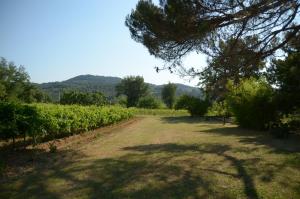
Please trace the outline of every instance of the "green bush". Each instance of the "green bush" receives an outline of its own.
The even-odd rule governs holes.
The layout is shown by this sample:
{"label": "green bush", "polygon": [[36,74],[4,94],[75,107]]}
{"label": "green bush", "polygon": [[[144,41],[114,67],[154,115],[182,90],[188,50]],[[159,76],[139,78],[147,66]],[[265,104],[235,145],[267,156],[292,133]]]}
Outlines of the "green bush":
{"label": "green bush", "polygon": [[6,140],[12,138],[14,139],[22,134],[25,138],[27,134],[28,135],[35,137],[35,129],[40,130],[38,128],[40,121],[38,117],[37,110],[35,107],[28,105],[22,105],[18,103],[14,102],[0,102],[0,138]]}
{"label": "green bush", "polygon": [[248,128],[259,130],[264,130],[268,128],[270,122],[276,120],[276,107],[273,101],[273,97],[274,93],[272,88],[265,80],[261,79],[258,80],[253,78],[242,80],[239,85],[235,85],[230,81],[227,86],[229,91],[226,99],[232,112],[233,113],[238,124],[243,127]]}
{"label": "green bush", "polygon": [[0,103],[0,137],[3,139],[10,139],[19,136],[29,134],[35,141],[37,137],[47,137],[52,138],[61,137],[78,133],[116,123],[122,120],[127,119],[133,116],[133,111],[128,109],[117,106],[107,106],[103,107],[93,106],[65,105],[41,104],[24,105],[12,103]]}
{"label": "green bush", "polygon": [[68,92],[64,92],[60,100],[60,103],[66,105],[78,104],[79,105],[93,105],[102,106],[108,104],[108,102],[105,96],[100,92],[88,93],[76,91],[66,91]]}
{"label": "green bush", "polygon": [[121,95],[116,98],[116,103],[115,104],[125,108],[127,107],[127,96],[123,95]]}
{"label": "green bush", "polygon": [[191,115],[194,116],[202,116],[206,113],[209,106],[209,103],[205,100],[191,96],[186,95],[182,95],[177,101],[175,105],[175,109],[177,110],[182,109],[188,110]]}
{"label": "green bush", "polygon": [[157,109],[161,107],[161,102],[159,100],[152,96],[147,96],[140,98],[137,106],[139,108],[153,109]]}
{"label": "green bush", "polygon": [[229,109],[229,108],[228,104],[226,100],[218,102],[217,101],[213,102],[211,106],[209,107],[207,112],[207,116],[215,116],[228,117],[232,115]]}

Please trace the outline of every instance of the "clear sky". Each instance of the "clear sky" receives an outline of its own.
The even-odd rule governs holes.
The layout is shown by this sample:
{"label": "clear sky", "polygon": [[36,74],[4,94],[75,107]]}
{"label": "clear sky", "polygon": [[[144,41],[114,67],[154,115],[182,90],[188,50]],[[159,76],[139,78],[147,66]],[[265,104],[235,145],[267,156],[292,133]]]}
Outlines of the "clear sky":
{"label": "clear sky", "polygon": [[[197,80],[189,82],[177,76],[166,71],[161,72],[157,74],[154,69],[155,66],[161,66],[163,62],[151,56],[143,45],[132,40],[128,29],[124,24],[125,18],[135,6],[138,0],[117,0],[113,1],[101,0],[0,0],[0,22],[1,26],[0,37],[0,56],[12,61],[17,65],[23,65],[31,77],[31,81],[39,83],[45,82],[66,80],[77,75],[86,74],[123,77],[130,75],[142,75],[146,82],[158,84],[168,83],[168,81],[193,85],[197,84]],[[194,54],[186,58],[185,65],[190,66],[198,67],[205,65],[205,57]]]}

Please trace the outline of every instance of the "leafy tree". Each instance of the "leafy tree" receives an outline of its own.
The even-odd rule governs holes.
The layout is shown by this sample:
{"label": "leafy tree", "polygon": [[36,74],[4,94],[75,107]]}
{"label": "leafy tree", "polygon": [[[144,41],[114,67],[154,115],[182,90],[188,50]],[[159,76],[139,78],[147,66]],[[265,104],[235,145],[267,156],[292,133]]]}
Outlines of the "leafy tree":
{"label": "leafy tree", "polygon": [[0,100],[5,98],[6,94],[6,90],[4,85],[0,83]]}
{"label": "leafy tree", "polygon": [[0,85],[2,92],[1,97],[2,95],[2,100],[18,100],[19,96],[21,96],[24,92],[24,87],[31,83],[29,83],[29,75],[25,72],[25,68],[21,66],[19,67],[18,67],[11,62],[7,62],[4,58],[1,58],[0,65]]}
{"label": "leafy tree", "polygon": [[[277,85],[278,91],[277,93],[278,109],[285,113],[291,113],[295,111],[300,108],[300,44],[296,42],[289,45],[287,52],[289,52],[284,60],[273,60],[273,61],[269,70],[268,77],[271,83]],[[296,39],[300,41],[300,34]]]}
{"label": "leafy tree", "polygon": [[176,95],[176,88],[177,88],[175,84],[169,83],[163,87],[161,95],[162,95],[162,98],[164,102],[169,109],[172,109],[175,103],[176,98],[175,93]]}
{"label": "leafy tree", "polygon": [[179,110],[183,109],[188,110],[189,106],[189,102],[191,98],[191,96],[187,95],[183,95],[181,96],[176,100],[175,107],[173,107],[177,110]]}
{"label": "leafy tree", "polygon": [[181,109],[185,109],[189,111],[189,113],[193,116],[202,116],[206,113],[209,106],[209,104],[207,100],[202,100],[202,99],[191,96],[185,95],[181,95],[183,96],[180,96],[175,105],[175,109],[177,110]]}
{"label": "leafy tree", "polygon": [[[244,39],[255,34],[258,39],[249,46],[252,51],[256,52],[258,57],[262,59],[267,57],[273,54],[286,45],[300,30],[300,25],[297,19],[299,15],[300,0],[296,0],[230,0],[160,0],[159,5],[150,0],[140,0],[136,7],[126,19],[126,24],[130,31],[133,39],[147,47],[151,55],[172,63],[169,69],[179,66],[182,57],[189,53],[194,51],[201,52],[213,57],[221,51],[219,43],[223,41]],[[231,45],[235,46],[237,42],[232,42]],[[290,33],[285,38],[286,32]],[[235,56],[240,56],[236,53]]]}
{"label": "leafy tree", "polygon": [[224,126],[226,122],[226,118],[227,118],[232,115],[229,108],[228,104],[226,100],[222,100],[224,101],[214,101],[210,107],[208,108],[207,115],[210,116],[216,116],[221,117],[223,118],[223,122]]}
{"label": "leafy tree", "polygon": [[[265,64],[258,58],[257,53],[252,50],[247,48],[258,38],[253,37],[249,37],[244,40],[239,39],[238,41],[231,39],[225,42],[220,42],[220,51],[217,56],[210,59],[208,65],[200,74],[200,78],[201,82],[204,86],[207,94],[212,100],[222,101],[225,97],[227,91],[226,86],[228,80],[233,80],[233,84],[238,84],[241,78],[259,77],[260,73],[260,69],[264,68]],[[238,57],[231,55],[233,54],[239,54]],[[235,46],[232,50],[233,43],[235,43]]]}
{"label": "leafy tree", "polygon": [[128,96],[127,97],[127,107],[130,107],[137,106],[140,98],[145,96],[148,94],[149,88],[147,84],[144,81],[143,77],[139,76],[130,76],[125,78],[116,86],[117,96],[122,95]]}
{"label": "leafy tree", "polygon": [[35,102],[42,102],[49,101],[49,97],[35,86],[29,81],[29,76],[26,72],[24,67],[20,66],[21,67],[17,67],[14,63],[10,62],[8,62],[3,58],[1,58],[0,65],[0,100],[5,101],[20,101],[28,103]]}
{"label": "leafy tree", "polygon": [[47,102],[51,102],[50,96],[41,90],[41,89],[34,85],[30,83],[31,84],[25,84],[23,88],[23,93],[18,96],[19,99],[23,102],[29,103],[36,102],[42,102],[46,103]]}
{"label": "leafy tree", "polygon": [[60,101],[61,104],[70,104],[89,105],[95,105],[100,106],[104,105],[108,103],[106,98],[101,92],[91,93],[87,93],[76,91],[67,91],[63,93],[63,94]]}
{"label": "leafy tree", "polygon": [[127,97],[125,95],[121,95],[116,98],[116,103],[121,106],[123,107],[127,107]]}
{"label": "leafy tree", "polygon": [[226,100],[222,100],[224,101],[214,101],[212,104],[208,109],[208,115],[211,116],[216,116],[229,117],[231,115],[228,104]]}
{"label": "leafy tree", "polygon": [[227,101],[231,111],[233,113],[238,124],[243,127],[248,128],[259,130],[264,130],[268,128],[269,122],[276,120],[276,107],[273,100],[274,94],[272,87],[263,79],[256,80],[255,78],[243,79],[239,85],[234,85],[232,81],[228,82],[228,87],[229,93],[227,94],[226,101]]}
{"label": "leafy tree", "polygon": [[153,109],[157,109],[161,107],[161,104],[159,100],[153,96],[149,95],[141,98],[140,97],[137,107],[142,108]]}

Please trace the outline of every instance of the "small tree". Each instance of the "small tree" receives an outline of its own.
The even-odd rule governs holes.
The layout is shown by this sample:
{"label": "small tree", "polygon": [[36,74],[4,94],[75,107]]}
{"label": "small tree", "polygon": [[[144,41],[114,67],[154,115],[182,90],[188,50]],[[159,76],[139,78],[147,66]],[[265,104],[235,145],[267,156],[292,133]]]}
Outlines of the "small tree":
{"label": "small tree", "polygon": [[124,78],[116,87],[117,96],[122,95],[128,96],[127,97],[127,107],[130,107],[137,106],[140,98],[146,96],[148,93],[149,88],[147,84],[144,82],[144,78],[140,76],[131,76]]}
{"label": "small tree", "polygon": [[230,116],[231,115],[228,104],[226,100],[222,100],[224,101],[219,101],[219,102],[217,101],[213,102],[211,106],[208,108],[208,112],[207,115],[210,116],[215,116],[222,117],[223,119],[223,123],[225,126],[226,120],[226,118]]}
{"label": "small tree", "polygon": [[269,122],[276,120],[276,108],[273,101],[273,97],[274,93],[272,88],[265,80],[261,79],[258,80],[253,78],[249,79],[245,79],[241,81],[240,85],[235,86],[232,81],[229,81],[227,88],[228,88],[229,92],[226,99],[232,112],[234,115],[238,124],[243,127],[248,128],[259,130],[264,130],[268,128]]}
{"label": "small tree", "polygon": [[153,96],[149,95],[150,96],[146,96],[139,99],[138,106],[140,108],[155,109],[162,107],[161,106],[161,105],[160,101]]}
{"label": "small tree", "polygon": [[202,99],[191,96],[186,95],[182,95],[177,101],[175,105],[175,109],[177,110],[181,109],[185,109],[189,111],[189,113],[193,116],[202,116],[206,113],[209,106],[209,104],[207,100],[202,100]]}
{"label": "small tree", "polygon": [[176,90],[177,88],[175,84],[169,83],[165,85],[163,86],[165,87],[163,87],[161,95],[162,95],[162,98],[164,102],[169,109],[172,109],[175,103],[176,97],[175,98]]}

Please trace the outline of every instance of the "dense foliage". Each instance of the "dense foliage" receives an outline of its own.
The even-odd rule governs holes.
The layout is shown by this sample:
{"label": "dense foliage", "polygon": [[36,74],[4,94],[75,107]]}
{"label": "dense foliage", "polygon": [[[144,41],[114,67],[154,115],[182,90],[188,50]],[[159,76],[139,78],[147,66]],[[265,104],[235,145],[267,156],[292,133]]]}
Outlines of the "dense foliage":
{"label": "dense foliage", "polygon": [[149,95],[144,97],[143,97],[139,99],[137,107],[141,108],[152,109],[157,109],[162,107],[160,106],[162,106],[160,101],[156,98],[153,96]]}
{"label": "dense foliage", "polygon": [[26,134],[35,137],[35,133],[40,131],[41,129],[37,128],[40,124],[40,119],[37,114],[37,110],[35,107],[27,105],[22,105],[17,103],[9,102],[0,102],[0,139],[8,139],[13,138],[14,141],[17,136],[23,135],[26,136]]}
{"label": "dense foliage", "polygon": [[40,90],[29,81],[29,76],[25,70],[25,68],[21,66],[19,67],[13,63],[8,61],[1,57],[0,62],[0,101],[19,101],[28,103],[35,102],[44,102],[49,101],[49,97]]}
{"label": "dense foliage", "polygon": [[127,98],[127,107],[130,107],[137,106],[138,102],[140,98],[146,96],[149,92],[149,86],[144,82],[144,78],[140,76],[130,76],[123,79],[122,80],[116,87],[117,95],[125,95]]}
{"label": "dense foliage", "polygon": [[210,116],[215,116],[228,117],[232,115],[232,112],[231,114],[230,109],[226,100],[222,100],[224,101],[218,101],[220,102],[217,101],[213,102],[211,106],[208,108],[207,115]]}
{"label": "dense foliage", "polygon": [[[208,66],[204,70],[200,72],[200,80],[208,97],[212,100],[222,101],[225,97],[227,91],[226,86],[228,80],[231,79],[236,84],[238,84],[241,78],[259,77],[260,73],[260,69],[264,68],[265,65],[263,61],[260,60],[255,51],[249,49],[249,46],[256,41],[256,37],[249,37],[244,40],[235,40],[231,39],[225,42],[220,42],[219,46],[220,50],[216,56],[208,60]],[[236,45],[232,48],[233,42]]]}
{"label": "dense foliage", "polygon": [[182,95],[184,96],[179,97],[175,105],[175,109],[177,110],[182,109],[188,110],[191,115],[194,116],[202,116],[206,113],[209,106],[209,105],[208,101],[198,98],[186,95]]}
{"label": "dense foliage", "polygon": [[70,135],[93,129],[118,122],[122,120],[127,119],[133,116],[133,111],[128,109],[115,106],[108,106],[104,107],[90,106],[68,105],[35,104],[29,105],[25,105],[9,102],[2,102],[0,105],[0,118],[1,122],[0,129],[0,134],[2,139],[14,138],[20,135],[28,135],[34,138],[35,141],[37,137],[48,137],[52,138]]}
{"label": "dense foliage", "polygon": [[161,95],[164,102],[168,108],[172,109],[175,103],[176,97],[175,92],[176,94],[176,89],[177,89],[176,85],[171,83],[167,83],[169,84],[163,86],[162,92]]}
{"label": "dense foliage", "polygon": [[278,108],[281,112],[286,113],[292,113],[300,109],[300,48],[293,52],[289,52],[287,56],[284,60],[274,60],[270,68],[268,76],[270,81],[275,84],[278,88],[277,97]]}
{"label": "dense foliage", "polygon": [[226,99],[231,110],[235,117],[238,124],[243,127],[261,130],[268,128],[269,123],[276,120],[276,107],[273,100],[274,93],[272,88],[265,80],[261,79],[258,80],[253,78],[242,80],[240,84],[236,86],[231,82],[228,83],[229,92]]}
{"label": "dense foliage", "polygon": [[108,102],[105,96],[100,92],[90,93],[75,91],[66,91],[68,92],[64,92],[60,100],[60,103],[63,104],[67,105],[68,104],[89,105],[95,105],[99,106],[106,105]]}

